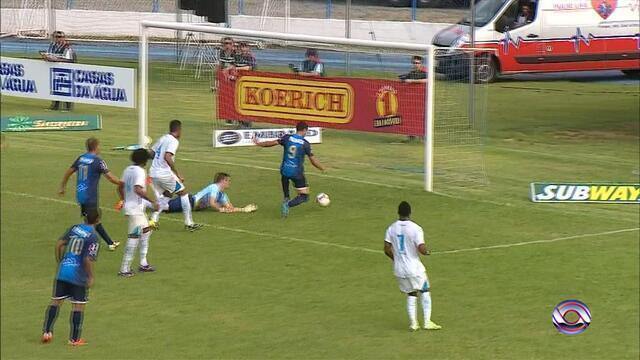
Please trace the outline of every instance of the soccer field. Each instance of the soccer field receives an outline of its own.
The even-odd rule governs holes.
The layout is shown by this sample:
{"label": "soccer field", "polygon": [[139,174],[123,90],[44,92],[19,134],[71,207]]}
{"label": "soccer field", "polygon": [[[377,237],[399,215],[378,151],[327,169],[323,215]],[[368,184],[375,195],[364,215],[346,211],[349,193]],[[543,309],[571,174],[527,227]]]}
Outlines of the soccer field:
{"label": "soccer field", "polygon": [[[82,151],[87,136],[97,136],[102,140],[103,158],[118,177],[129,163],[128,152],[109,151],[109,147],[136,142],[137,116],[136,111],[77,104],[74,113],[103,115],[103,130],[92,132],[4,133],[1,141],[2,359],[80,358],[87,359],[270,358],[435,358],[522,359],[528,358],[635,359],[639,357],[639,206],[635,204],[534,204],[527,199],[530,181],[639,182],[639,83],[572,81],[503,81],[490,85],[485,161],[490,182],[485,188],[449,189],[434,195],[422,191],[422,174],[404,170],[422,164],[422,145],[399,143],[400,137],[325,130],[323,144],[313,145],[315,155],[330,168],[324,175],[307,167],[312,193],[330,193],[332,205],[323,209],[312,202],[293,209],[288,219],[280,219],[279,149],[237,148],[211,149],[211,94],[197,84],[190,90],[151,75],[150,134],[156,140],[175,116],[185,123],[177,161],[190,190],[200,190],[218,170],[232,174],[231,201],[240,206],[254,201],[261,208],[254,214],[193,213],[196,221],[207,225],[201,232],[184,232],[181,214],[162,215],[160,230],[153,234],[148,259],[159,271],[126,279],[116,277],[123,250],[101,251],[84,321],[83,336],[90,345],[73,349],[66,345],[70,304],[63,305],[56,325],[53,345],[40,345],[39,336],[56,266],[53,251],[55,241],[70,225],[81,221],[71,185],[65,197],[56,195],[62,173]],[[425,260],[432,288],[433,318],[444,330],[409,332],[404,297],[398,290],[390,262],[382,252],[384,230],[394,219],[399,201],[407,200],[413,205],[413,219],[425,228],[427,245],[434,253]],[[594,319],[588,331],[576,336],[561,335],[552,325],[551,313],[556,303],[577,298],[589,306]],[[103,179],[101,187],[103,222],[113,239],[126,242],[126,219],[111,208],[116,200],[115,188]],[[48,102],[2,97],[2,115],[42,114]]]}

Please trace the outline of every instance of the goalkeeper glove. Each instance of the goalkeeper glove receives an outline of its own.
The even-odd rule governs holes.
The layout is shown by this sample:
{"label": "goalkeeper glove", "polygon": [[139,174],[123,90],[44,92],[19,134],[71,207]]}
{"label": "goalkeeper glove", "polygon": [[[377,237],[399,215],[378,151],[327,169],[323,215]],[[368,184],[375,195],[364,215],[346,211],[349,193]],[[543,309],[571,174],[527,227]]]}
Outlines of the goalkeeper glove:
{"label": "goalkeeper glove", "polygon": [[257,205],[253,204],[250,204],[241,209],[241,211],[245,213],[249,213],[257,211],[258,208]]}
{"label": "goalkeeper glove", "polygon": [[123,200],[119,200],[114,206],[114,208],[116,211],[120,211],[123,208],[124,202]]}

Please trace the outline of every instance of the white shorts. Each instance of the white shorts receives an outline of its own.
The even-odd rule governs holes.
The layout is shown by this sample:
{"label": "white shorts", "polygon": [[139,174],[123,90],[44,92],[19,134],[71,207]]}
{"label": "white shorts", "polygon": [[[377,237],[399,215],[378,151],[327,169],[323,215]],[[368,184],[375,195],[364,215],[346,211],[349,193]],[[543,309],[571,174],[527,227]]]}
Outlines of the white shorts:
{"label": "white shorts", "polygon": [[167,191],[172,194],[179,192],[185,189],[185,186],[181,182],[176,175],[172,173],[172,174],[164,176],[154,177],[152,179],[152,184],[155,190],[158,194],[162,194]]}
{"label": "white shorts", "polygon": [[429,281],[426,272],[424,272],[418,276],[406,277],[397,277],[398,282],[400,290],[404,293],[410,293],[416,291],[429,291],[430,287]]}
{"label": "white shorts", "polygon": [[139,237],[143,234],[143,229],[149,226],[147,218],[145,215],[127,215],[128,221],[128,233],[129,237]]}

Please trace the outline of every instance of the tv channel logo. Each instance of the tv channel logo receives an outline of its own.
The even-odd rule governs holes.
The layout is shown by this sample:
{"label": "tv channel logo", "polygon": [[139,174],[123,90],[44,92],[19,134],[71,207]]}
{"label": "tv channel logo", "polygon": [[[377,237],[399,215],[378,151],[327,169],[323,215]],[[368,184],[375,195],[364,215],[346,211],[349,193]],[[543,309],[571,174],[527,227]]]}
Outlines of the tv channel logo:
{"label": "tv channel logo", "polygon": [[587,305],[578,300],[566,300],[559,303],[554,309],[552,313],[552,320],[554,325],[559,332],[569,335],[575,335],[584,332],[589,326],[591,322],[591,314]]}
{"label": "tv channel logo", "polygon": [[72,90],[73,88],[73,69],[57,68],[54,67],[50,69],[51,89],[51,95],[66,96],[70,97],[73,96]]}

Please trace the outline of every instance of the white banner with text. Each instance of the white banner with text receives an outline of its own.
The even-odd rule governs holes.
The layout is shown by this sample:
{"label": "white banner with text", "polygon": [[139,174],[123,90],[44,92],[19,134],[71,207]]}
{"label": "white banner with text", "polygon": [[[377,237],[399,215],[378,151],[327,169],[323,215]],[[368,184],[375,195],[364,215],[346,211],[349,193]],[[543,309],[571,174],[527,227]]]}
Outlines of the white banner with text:
{"label": "white banner with text", "polygon": [[[213,144],[215,148],[222,147],[254,146],[253,139],[255,137],[260,141],[276,140],[287,134],[293,134],[296,132],[295,128],[275,128],[273,129],[252,129],[230,130],[215,130],[213,137]],[[322,142],[322,129],[319,127],[309,127],[305,138],[309,143],[313,144]]]}
{"label": "white banner with text", "polygon": [[135,108],[135,84],[136,76],[135,69],[70,63],[48,62],[41,60],[1,57],[0,72],[0,82],[2,95],[59,101]]}

